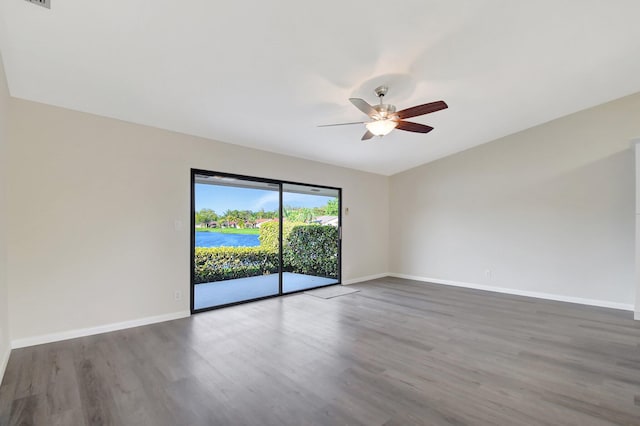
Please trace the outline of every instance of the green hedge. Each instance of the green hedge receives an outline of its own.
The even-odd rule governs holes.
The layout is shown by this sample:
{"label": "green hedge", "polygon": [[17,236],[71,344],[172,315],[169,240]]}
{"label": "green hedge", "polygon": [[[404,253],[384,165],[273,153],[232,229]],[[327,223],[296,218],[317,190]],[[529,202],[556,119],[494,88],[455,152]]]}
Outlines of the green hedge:
{"label": "green hedge", "polygon": [[[275,221],[263,223],[260,227],[260,236],[259,234],[260,247],[275,251],[279,250],[278,242],[279,240],[279,222]],[[285,247],[289,235],[294,227],[299,226],[304,226],[305,224],[301,222],[293,222],[285,221],[283,227],[283,239],[285,242]]]}
{"label": "green hedge", "polygon": [[[239,278],[256,276],[278,272],[278,222],[266,222],[260,228],[260,237],[261,247],[229,247],[195,248],[195,263],[194,267],[195,279],[195,284]],[[338,272],[338,228],[330,226],[310,225],[292,222],[285,222],[283,232],[284,237],[283,256],[283,271],[326,277],[337,278]]]}
{"label": "green hedge", "polygon": [[223,280],[256,276],[278,272],[278,252],[260,247],[214,247],[212,248],[195,248],[194,282],[197,284]]}
{"label": "green hedge", "polygon": [[283,262],[285,271],[318,276],[337,278],[338,274],[338,228],[331,226],[308,225],[304,226],[295,226],[291,231],[285,243],[283,250]]}

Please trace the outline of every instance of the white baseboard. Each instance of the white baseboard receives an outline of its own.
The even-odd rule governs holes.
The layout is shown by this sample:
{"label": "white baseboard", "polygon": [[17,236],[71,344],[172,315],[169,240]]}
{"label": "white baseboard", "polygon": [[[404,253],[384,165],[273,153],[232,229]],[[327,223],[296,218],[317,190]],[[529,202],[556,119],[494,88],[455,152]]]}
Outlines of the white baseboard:
{"label": "white baseboard", "polygon": [[43,335],[12,340],[11,347],[14,349],[48,343],[70,339],[98,334],[157,323],[167,321],[183,318],[190,316],[190,311],[180,311],[173,313],[143,318],[121,322],[102,325],[101,326],[71,330],[62,332]]}
{"label": "white baseboard", "polygon": [[[419,281],[452,286],[496,292],[536,298],[594,306],[610,308],[629,311],[634,311],[634,305],[607,301],[574,297],[540,292],[536,292],[478,284],[424,277],[395,273],[390,273],[388,276]],[[636,312],[635,319],[640,319],[638,311]]]}
{"label": "white baseboard", "polygon": [[636,320],[640,320],[640,311],[636,311],[635,313],[634,311],[634,319]]}
{"label": "white baseboard", "polygon": [[366,281],[382,278],[389,276],[389,273],[381,273],[379,274],[371,275],[352,279],[343,281],[342,282],[343,285],[348,285]]}
{"label": "white baseboard", "polygon": [[9,359],[11,351],[12,350],[8,347],[4,354],[0,354],[0,383],[1,385],[4,375]]}

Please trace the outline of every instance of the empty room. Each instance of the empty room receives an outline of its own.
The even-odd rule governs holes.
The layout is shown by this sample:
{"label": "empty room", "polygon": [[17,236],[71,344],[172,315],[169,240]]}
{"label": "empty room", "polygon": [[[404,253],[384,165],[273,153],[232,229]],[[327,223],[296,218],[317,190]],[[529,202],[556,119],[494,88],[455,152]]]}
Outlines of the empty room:
{"label": "empty room", "polygon": [[0,425],[582,425],[640,425],[640,169],[640,3],[631,0],[585,1],[430,0],[389,3],[365,1],[169,2],[50,0],[0,0]]}

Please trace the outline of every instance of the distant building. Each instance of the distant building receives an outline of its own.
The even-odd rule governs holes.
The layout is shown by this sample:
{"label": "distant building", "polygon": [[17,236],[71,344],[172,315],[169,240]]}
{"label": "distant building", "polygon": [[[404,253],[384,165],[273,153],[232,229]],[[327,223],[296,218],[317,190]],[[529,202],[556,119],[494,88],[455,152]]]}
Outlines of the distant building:
{"label": "distant building", "polygon": [[339,225],[339,220],[338,216],[334,216],[325,215],[321,216],[317,216],[313,221],[313,223],[316,223],[325,226],[331,226],[338,227]]}
{"label": "distant building", "polygon": [[277,223],[277,219],[257,219],[255,222],[255,227],[260,228],[262,224],[267,223],[265,222],[269,222],[276,221]]}

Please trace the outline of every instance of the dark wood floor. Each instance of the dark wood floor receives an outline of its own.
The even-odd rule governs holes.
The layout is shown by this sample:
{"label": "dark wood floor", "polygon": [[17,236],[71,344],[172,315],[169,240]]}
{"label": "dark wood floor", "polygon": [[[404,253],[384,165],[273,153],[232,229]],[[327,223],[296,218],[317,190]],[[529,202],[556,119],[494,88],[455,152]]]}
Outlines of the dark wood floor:
{"label": "dark wood floor", "polygon": [[83,425],[427,425],[640,425],[640,322],[634,322],[631,313],[387,278],[355,286],[361,292],[326,300],[302,294],[218,310],[170,322],[13,351],[0,392],[0,424]]}

